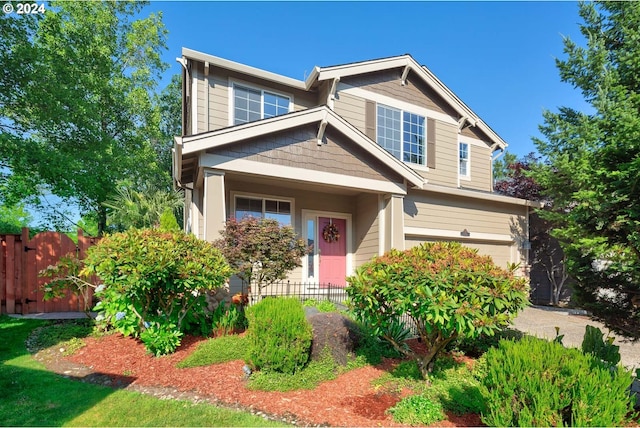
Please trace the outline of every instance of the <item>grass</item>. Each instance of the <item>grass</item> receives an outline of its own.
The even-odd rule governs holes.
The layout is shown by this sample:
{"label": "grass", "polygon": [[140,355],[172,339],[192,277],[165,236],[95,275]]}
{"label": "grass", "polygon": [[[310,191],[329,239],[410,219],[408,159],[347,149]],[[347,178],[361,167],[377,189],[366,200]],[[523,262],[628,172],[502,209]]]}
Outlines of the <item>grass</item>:
{"label": "grass", "polygon": [[180,368],[187,368],[222,363],[235,360],[244,359],[247,340],[244,336],[232,335],[228,335],[211,339],[198,345],[197,349],[176,366]]}
{"label": "grass", "polygon": [[[287,426],[282,423],[272,422],[245,412],[226,409],[207,404],[194,404],[190,402],[159,399],[130,391],[118,390],[65,378],[48,371],[27,352],[25,342],[34,328],[43,327],[38,343],[60,346],[68,335],[65,329],[40,320],[18,319],[0,316],[0,420],[2,426]],[[55,342],[57,335],[62,342]]]}

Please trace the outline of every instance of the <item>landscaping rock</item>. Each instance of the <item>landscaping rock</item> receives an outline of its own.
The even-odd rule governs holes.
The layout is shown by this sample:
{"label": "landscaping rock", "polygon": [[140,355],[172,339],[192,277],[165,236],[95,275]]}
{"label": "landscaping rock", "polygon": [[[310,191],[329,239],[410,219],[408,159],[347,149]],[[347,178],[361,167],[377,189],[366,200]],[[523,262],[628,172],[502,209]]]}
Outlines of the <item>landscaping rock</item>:
{"label": "landscaping rock", "polygon": [[320,358],[325,348],[329,349],[336,363],[346,366],[348,355],[352,354],[357,347],[361,338],[357,326],[353,321],[341,314],[334,312],[329,313],[315,313],[307,314],[307,318],[313,327],[313,337],[311,353],[312,360],[316,360]]}

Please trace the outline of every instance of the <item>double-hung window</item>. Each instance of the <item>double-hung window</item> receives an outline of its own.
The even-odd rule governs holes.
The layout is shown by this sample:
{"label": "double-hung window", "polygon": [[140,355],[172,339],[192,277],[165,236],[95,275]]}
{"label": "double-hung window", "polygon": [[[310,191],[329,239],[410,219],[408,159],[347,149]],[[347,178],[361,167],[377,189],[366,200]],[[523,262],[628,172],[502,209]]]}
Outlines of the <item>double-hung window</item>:
{"label": "double-hung window", "polygon": [[234,97],[234,125],[245,123],[288,113],[290,106],[290,98],[282,95],[263,90],[255,89],[235,84],[233,87]]}
{"label": "double-hung window", "polygon": [[425,117],[406,111],[378,104],[377,109],[377,143],[398,159],[405,162],[421,165],[425,165],[426,160],[425,139]]}
{"label": "double-hung window", "polygon": [[237,196],[235,199],[235,218],[240,220],[245,217],[266,218],[275,219],[282,225],[291,225],[291,201],[266,198],[243,197]]}
{"label": "double-hung window", "polygon": [[465,178],[470,178],[470,161],[469,144],[460,142],[459,145],[459,173],[460,177]]}

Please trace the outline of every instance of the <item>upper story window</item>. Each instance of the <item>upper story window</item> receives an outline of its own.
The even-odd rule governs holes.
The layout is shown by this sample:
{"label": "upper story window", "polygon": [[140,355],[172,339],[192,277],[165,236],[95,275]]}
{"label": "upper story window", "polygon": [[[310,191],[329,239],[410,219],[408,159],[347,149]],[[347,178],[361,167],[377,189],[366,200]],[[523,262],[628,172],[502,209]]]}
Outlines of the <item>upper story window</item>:
{"label": "upper story window", "polygon": [[396,158],[402,161],[420,165],[425,165],[426,156],[425,143],[425,117],[405,111],[378,104],[377,109],[377,139],[378,143]]}
{"label": "upper story window", "polygon": [[470,159],[469,144],[460,142],[459,145],[459,173],[460,177],[466,178],[470,178]]}
{"label": "upper story window", "polygon": [[235,84],[233,87],[234,97],[234,125],[245,123],[288,113],[290,106],[290,98],[282,95],[263,90],[251,88]]}
{"label": "upper story window", "polygon": [[269,218],[277,220],[282,225],[291,225],[291,201],[266,198],[243,197],[237,196],[235,199],[235,219],[241,219],[244,217],[250,216],[258,218]]}

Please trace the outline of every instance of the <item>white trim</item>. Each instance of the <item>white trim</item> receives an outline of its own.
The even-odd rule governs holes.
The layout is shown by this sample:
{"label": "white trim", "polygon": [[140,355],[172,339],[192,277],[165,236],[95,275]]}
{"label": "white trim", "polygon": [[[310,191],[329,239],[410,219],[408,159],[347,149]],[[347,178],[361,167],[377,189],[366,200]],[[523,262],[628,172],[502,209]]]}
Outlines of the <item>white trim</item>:
{"label": "white trim", "polygon": [[320,184],[335,187],[345,187],[360,190],[404,194],[408,193],[403,183],[397,183],[353,176],[281,165],[228,157],[220,155],[206,153],[200,156],[199,166],[219,169],[244,173],[253,173],[264,176],[295,181]]}
{"label": "white trim", "polygon": [[[307,226],[307,221],[310,217],[315,219],[315,226],[317,230],[318,217],[328,217],[345,220],[347,229],[346,238],[346,276],[353,275],[353,235],[352,214],[347,213],[302,209],[301,212],[302,225],[301,230],[303,239],[307,239],[308,235]],[[319,283],[319,260],[317,256],[318,245],[314,245],[314,272],[318,272],[318,276],[315,283]],[[308,270],[307,257],[304,256],[302,268],[302,283],[309,282],[307,275]],[[319,240],[319,236],[316,229],[315,241]]]}
{"label": "white trim", "polygon": [[386,224],[385,203],[385,199],[383,195],[379,194],[378,197],[378,225],[379,245],[378,254],[381,255],[385,253],[386,243],[386,237],[385,228]]}
{"label": "white trim", "polygon": [[200,211],[198,208],[198,202],[200,198],[200,192],[201,192],[199,188],[194,188],[193,190],[191,203],[193,216],[192,217],[192,233],[197,237],[204,240],[204,237],[200,235],[199,225],[200,215]]}
{"label": "white trim", "polygon": [[[209,62],[211,66],[239,72],[239,73],[254,76],[266,81],[270,81],[302,90],[308,90],[308,86],[305,82],[267,71],[236,62],[182,47],[182,56],[194,60],[201,62]],[[312,73],[313,76],[318,75]]]}
{"label": "white trim", "polygon": [[516,241],[512,236],[505,234],[482,233],[470,231],[470,236],[461,236],[461,231],[457,231],[441,229],[437,229],[414,227],[405,227],[405,236],[429,237],[451,239],[462,241],[486,241],[508,243],[512,244]]}
{"label": "white trim", "polygon": [[[471,144],[466,141],[462,141],[458,140],[458,176],[459,180],[471,181],[471,157],[472,159],[471,152]],[[467,146],[467,153],[466,164],[467,162],[466,174],[460,174],[460,156],[461,150],[460,145],[463,144]]]}
{"label": "white trim", "polygon": [[412,112],[426,117],[433,118],[451,125],[457,125],[457,121],[449,115],[439,112],[401,100],[356,87],[351,86],[341,82],[338,85],[338,93],[343,92],[350,95],[369,100],[395,108]]}
{"label": "white trim", "polygon": [[235,126],[235,85],[240,86],[252,90],[261,92],[261,110],[260,114],[262,119],[264,119],[264,93],[268,92],[278,96],[288,98],[289,100],[288,113],[292,112],[294,108],[294,98],[293,94],[274,90],[271,88],[253,83],[247,82],[243,80],[229,77],[228,80],[228,119],[229,117],[228,126]]}
{"label": "white trim", "polygon": [[191,93],[192,103],[192,108],[191,115],[192,119],[191,134],[198,134],[198,105],[197,101],[198,97],[198,81],[197,83],[198,73],[196,67],[192,67],[192,72],[191,79],[192,89]]}
{"label": "white trim", "polygon": [[249,199],[261,199],[263,202],[263,215],[264,213],[264,201],[267,200],[281,201],[290,203],[291,214],[291,221],[290,225],[295,229],[295,198],[259,193],[255,193],[239,191],[230,191],[230,199],[229,203],[230,207],[230,216],[234,216],[236,209],[236,197],[243,197]]}
{"label": "white trim", "polygon": [[430,192],[452,196],[464,197],[474,199],[490,201],[521,206],[536,207],[542,207],[542,202],[532,201],[506,196],[495,193],[491,193],[443,186],[425,183],[425,184],[422,190]]}

